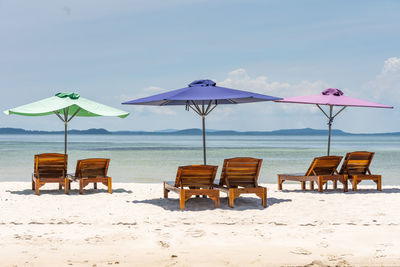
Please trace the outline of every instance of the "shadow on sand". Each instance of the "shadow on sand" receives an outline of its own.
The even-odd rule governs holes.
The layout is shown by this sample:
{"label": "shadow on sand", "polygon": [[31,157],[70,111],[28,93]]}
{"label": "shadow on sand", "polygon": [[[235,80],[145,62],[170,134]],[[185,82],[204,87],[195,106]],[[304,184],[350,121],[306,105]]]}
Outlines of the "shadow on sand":
{"label": "shadow on sand", "polygon": [[[220,209],[227,210],[264,210],[261,204],[261,199],[257,198],[247,197],[240,197],[235,200],[234,207],[233,209],[228,206],[228,198],[224,197],[220,199]],[[174,211],[179,211],[179,199],[173,198],[163,199],[165,198],[156,198],[158,199],[138,200],[130,201],[135,204],[148,204],[158,206],[165,210]],[[185,211],[194,211],[211,210],[215,209],[214,206],[214,202],[208,198],[192,198],[186,201],[185,206]],[[291,202],[291,199],[279,199],[271,197],[267,199],[268,207],[277,204],[284,202]]]}
{"label": "shadow on sand", "polygon": [[[64,190],[63,190],[42,189],[44,190],[40,190],[40,195],[65,195]],[[14,191],[6,190],[6,192],[17,195],[35,195],[35,191],[30,189],[24,189],[26,190],[22,190]],[[90,195],[98,193],[107,193],[109,192],[105,189],[85,189],[84,191],[84,195]],[[122,188],[116,188],[118,189],[113,189],[113,194],[123,193],[127,193],[130,194],[133,192],[130,190],[126,190]],[[78,189],[73,189],[69,191],[69,195],[80,195]]]}

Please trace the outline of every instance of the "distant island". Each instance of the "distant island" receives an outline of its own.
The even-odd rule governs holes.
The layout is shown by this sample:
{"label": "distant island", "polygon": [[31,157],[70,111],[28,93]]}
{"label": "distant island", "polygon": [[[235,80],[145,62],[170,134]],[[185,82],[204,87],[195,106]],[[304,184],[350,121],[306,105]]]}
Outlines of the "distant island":
{"label": "distant island", "polygon": [[[69,130],[67,134],[92,135],[201,135],[203,130],[195,128],[180,130],[171,129],[156,131],[110,131],[101,128],[99,129],[75,130]],[[273,136],[280,135],[293,136],[312,135],[316,136],[328,134],[328,130],[324,130],[307,128],[301,129],[291,129],[268,131],[244,131],[222,130],[207,130],[207,135],[236,135]],[[51,135],[64,134],[64,131],[49,131],[27,130],[20,128],[0,128],[0,134],[10,134],[33,135]],[[374,136],[400,136],[400,132],[380,133],[350,133],[339,130],[332,130],[332,135],[339,136],[361,135]]]}

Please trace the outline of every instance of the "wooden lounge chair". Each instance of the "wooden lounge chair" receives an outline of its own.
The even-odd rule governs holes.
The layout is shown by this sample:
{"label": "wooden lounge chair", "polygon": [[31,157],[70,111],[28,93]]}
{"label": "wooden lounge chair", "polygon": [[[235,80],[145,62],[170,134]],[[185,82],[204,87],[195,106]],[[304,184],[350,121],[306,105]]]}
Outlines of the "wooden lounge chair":
{"label": "wooden lounge chair", "polygon": [[242,194],[249,193],[257,194],[256,195],[261,198],[263,207],[267,207],[267,189],[264,187],[258,185],[258,178],[262,162],[262,159],[258,159],[249,157],[236,157],[238,158],[225,159],[224,161],[219,184],[217,187],[220,190],[228,194],[229,205],[232,209],[234,206],[234,200]]}
{"label": "wooden lounge chair", "polygon": [[185,202],[194,195],[201,195],[210,197],[214,202],[216,208],[220,206],[219,191],[215,189],[213,189],[213,185],[215,178],[218,166],[202,165],[190,165],[186,166],[182,166],[178,167],[175,183],[173,184],[164,181],[164,198],[168,198],[168,193],[172,191],[180,195],[180,209],[183,210],[185,206]]}
{"label": "wooden lounge chair", "polygon": [[112,178],[107,176],[110,159],[96,158],[87,159],[79,160],[78,159],[76,169],[75,176],[74,178],[79,180],[79,193],[82,194],[84,193],[84,187],[90,183],[94,183],[94,189],[97,189],[97,183],[102,183],[108,187],[108,192],[112,194]]}
{"label": "wooden lounge chair", "polygon": [[284,181],[288,180],[293,181],[297,181],[301,182],[301,186],[302,190],[305,190],[306,184],[305,186],[306,181],[310,181],[310,189],[313,190],[314,188],[314,182],[316,182],[318,186],[318,191],[323,193],[323,185],[329,181],[333,181],[333,188],[337,190],[337,181],[343,184],[343,188],[344,192],[348,192],[347,178],[347,174],[338,174],[337,168],[341,161],[342,157],[340,156],[324,156],[315,158],[311,164],[305,175],[299,174],[278,174],[278,190],[282,190],[282,185]]}
{"label": "wooden lounge chair", "polygon": [[355,152],[351,152],[346,155],[340,171],[340,174],[348,175],[348,178],[351,180],[352,184],[353,191],[357,191],[357,186],[361,181],[366,180],[370,180],[374,181],[377,185],[377,190],[381,191],[382,184],[381,179],[381,175],[374,175],[370,173],[369,167],[374,156],[374,152],[360,151]]}
{"label": "wooden lounge chair", "polygon": [[44,154],[39,154],[34,156],[34,172],[32,176],[32,190],[35,190],[35,194],[39,196],[39,190],[44,184],[49,183],[59,183],[59,190],[61,190],[63,186],[66,194],[69,194],[70,180],[66,177],[67,173],[67,166],[68,156],[64,154],[52,153],[46,153]]}

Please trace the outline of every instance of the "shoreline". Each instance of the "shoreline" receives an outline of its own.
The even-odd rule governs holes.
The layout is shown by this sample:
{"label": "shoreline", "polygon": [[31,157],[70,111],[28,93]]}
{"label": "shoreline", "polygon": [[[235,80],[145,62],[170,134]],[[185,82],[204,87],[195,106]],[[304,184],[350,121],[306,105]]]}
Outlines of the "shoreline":
{"label": "shoreline", "polygon": [[236,200],[234,209],[229,208],[225,194],[221,194],[221,208],[214,209],[211,199],[195,198],[188,200],[184,211],[179,210],[178,195],[171,193],[169,199],[163,199],[162,184],[124,183],[113,183],[113,194],[108,194],[103,186],[99,186],[99,192],[88,188],[84,195],[79,195],[77,187],[72,187],[70,196],[56,190],[58,185],[45,185],[40,196],[35,196],[28,182],[0,182],[0,230],[2,234],[0,256],[3,266],[50,266],[56,263],[60,266],[130,266],[134,265],[157,266],[324,266],[392,266],[400,263],[400,241],[395,233],[400,231],[400,186],[384,186],[381,193],[368,186],[360,186],[360,191],[344,193],[338,190],[322,193],[299,190],[301,185],[287,184],[284,191],[276,191],[276,184],[266,184],[268,191],[268,208],[262,209],[260,200],[250,195],[241,196]]}

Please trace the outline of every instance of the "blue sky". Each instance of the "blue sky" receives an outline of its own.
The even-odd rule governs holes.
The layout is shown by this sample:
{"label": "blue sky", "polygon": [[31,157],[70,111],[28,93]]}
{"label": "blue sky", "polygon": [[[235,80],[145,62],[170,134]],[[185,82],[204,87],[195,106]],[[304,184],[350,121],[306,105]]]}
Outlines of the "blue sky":
{"label": "blue sky", "polygon": [[[154,130],[168,128],[200,128],[201,122],[197,115],[180,107],[136,107],[119,105],[123,101],[183,87],[195,79],[209,78],[225,86],[283,97],[318,93],[328,87],[340,88],[348,95],[395,106],[394,110],[383,110],[358,108],[348,109],[336,119],[333,127],[352,132],[377,132],[400,131],[398,107],[400,103],[400,28],[400,1],[188,1],[144,1],[101,0],[35,1],[0,0],[0,88],[1,92],[0,109],[4,110],[53,95],[59,91],[75,91],[88,98],[132,112],[130,117],[123,120],[116,118],[76,118],[71,123],[71,127],[81,129],[102,127],[111,130]],[[206,127],[216,129],[255,130],[269,130],[287,128],[326,128],[326,120],[316,107],[273,103],[252,104],[218,107],[208,118]],[[20,127],[29,129],[62,130],[63,126],[55,116],[37,118],[0,115],[0,127]]]}

